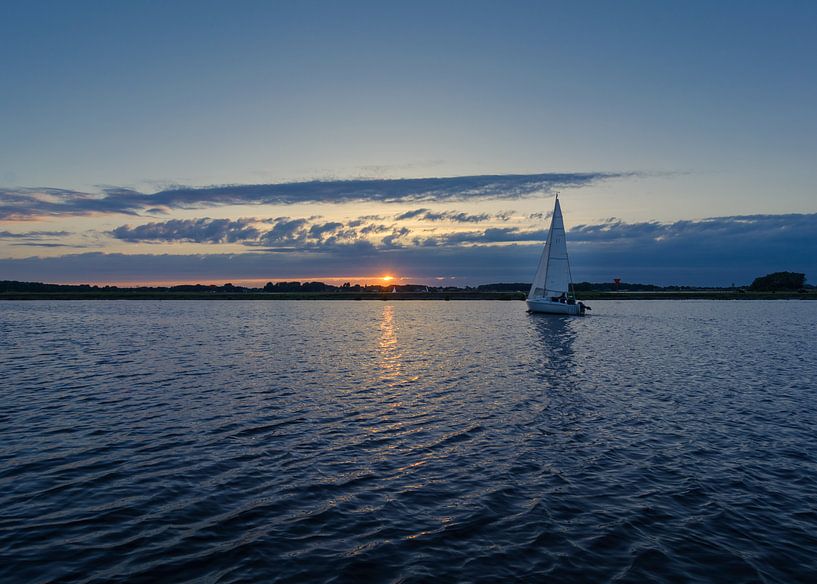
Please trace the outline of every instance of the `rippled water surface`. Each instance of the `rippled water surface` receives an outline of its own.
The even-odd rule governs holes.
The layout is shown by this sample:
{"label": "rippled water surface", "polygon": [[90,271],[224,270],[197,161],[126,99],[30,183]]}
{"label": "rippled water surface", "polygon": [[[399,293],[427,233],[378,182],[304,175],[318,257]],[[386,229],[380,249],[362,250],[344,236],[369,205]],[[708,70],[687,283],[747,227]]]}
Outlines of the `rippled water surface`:
{"label": "rippled water surface", "polygon": [[188,581],[221,582],[642,581],[808,582],[817,575],[817,302],[595,301],[593,317],[569,319],[526,314],[522,302],[176,302],[0,302],[0,582],[92,581]]}

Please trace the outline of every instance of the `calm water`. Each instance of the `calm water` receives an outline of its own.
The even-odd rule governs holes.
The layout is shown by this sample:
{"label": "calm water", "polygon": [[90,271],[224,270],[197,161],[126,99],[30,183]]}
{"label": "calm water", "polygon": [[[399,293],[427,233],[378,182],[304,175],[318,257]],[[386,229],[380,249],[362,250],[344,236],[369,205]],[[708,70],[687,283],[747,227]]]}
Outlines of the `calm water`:
{"label": "calm water", "polygon": [[0,582],[202,581],[215,582],[645,581],[804,582],[817,578],[817,302],[779,301],[710,302],[706,301],[593,302],[594,316],[570,319],[528,315],[522,302],[0,302]]}

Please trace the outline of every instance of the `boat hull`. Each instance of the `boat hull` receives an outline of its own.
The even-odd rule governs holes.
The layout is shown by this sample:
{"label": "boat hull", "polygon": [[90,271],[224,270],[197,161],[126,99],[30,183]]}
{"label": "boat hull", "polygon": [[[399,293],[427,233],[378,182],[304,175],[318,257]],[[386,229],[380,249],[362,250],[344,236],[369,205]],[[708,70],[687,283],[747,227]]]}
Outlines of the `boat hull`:
{"label": "boat hull", "polygon": [[527,304],[529,311],[539,313],[565,315],[580,315],[584,314],[583,305],[578,303],[574,304],[570,304],[552,301],[548,299],[527,299]]}

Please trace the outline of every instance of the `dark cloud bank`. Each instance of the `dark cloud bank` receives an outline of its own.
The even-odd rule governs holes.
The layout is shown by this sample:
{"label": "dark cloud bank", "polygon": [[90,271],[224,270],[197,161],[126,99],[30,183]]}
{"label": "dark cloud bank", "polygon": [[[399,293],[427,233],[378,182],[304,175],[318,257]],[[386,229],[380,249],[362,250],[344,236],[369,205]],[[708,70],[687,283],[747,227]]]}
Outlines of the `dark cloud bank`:
{"label": "dark cloud bank", "polygon": [[[133,255],[90,253],[50,258],[0,259],[0,279],[47,281],[209,280],[264,278],[309,278],[321,276],[372,276],[387,272],[423,279],[455,276],[462,282],[525,281],[531,277],[546,233],[515,228],[494,228],[442,235],[418,243],[407,230],[384,226],[391,238],[376,246],[366,240],[344,239],[341,234],[353,227],[339,223],[311,223],[305,219],[270,219],[270,230],[258,235],[252,245],[268,245],[279,253],[259,252],[204,255]],[[627,223],[613,220],[601,224],[577,226],[568,235],[575,280],[609,281],[613,278],[661,284],[724,285],[749,282],[754,277],[770,271],[787,270],[804,272],[814,280],[817,276],[817,214],[790,214],[724,217],[695,221]],[[202,224],[164,222],[119,233],[123,239],[174,236],[185,229],[191,241],[225,241],[254,235],[242,221],[196,220]]]}
{"label": "dark cloud bank", "polygon": [[342,249],[352,245],[373,247],[367,237],[375,233],[384,237],[380,247],[393,247],[397,238],[408,236],[408,228],[365,221],[359,219],[344,223],[335,221],[323,222],[313,218],[300,218],[280,217],[272,219],[244,218],[235,220],[206,218],[149,223],[133,227],[126,225],[115,228],[109,235],[124,241],[145,243],[180,242],[213,244],[236,243],[251,247],[260,247],[270,251],[308,251],[321,250],[328,251]]}
{"label": "dark cloud bank", "polygon": [[227,205],[269,204],[284,205],[303,203],[342,203],[369,201],[389,203],[457,201],[481,199],[514,199],[549,192],[562,187],[582,187],[605,180],[636,175],[631,173],[588,172],[584,173],[548,173],[517,175],[485,175],[433,178],[332,180],[250,185],[211,186],[198,188],[179,186],[152,193],[144,193],[123,187],[105,187],[97,194],[57,188],[34,188],[0,189],[0,221],[28,220],[45,216],[74,216],[96,214],[128,214],[153,213],[176,209],[194,209]]}

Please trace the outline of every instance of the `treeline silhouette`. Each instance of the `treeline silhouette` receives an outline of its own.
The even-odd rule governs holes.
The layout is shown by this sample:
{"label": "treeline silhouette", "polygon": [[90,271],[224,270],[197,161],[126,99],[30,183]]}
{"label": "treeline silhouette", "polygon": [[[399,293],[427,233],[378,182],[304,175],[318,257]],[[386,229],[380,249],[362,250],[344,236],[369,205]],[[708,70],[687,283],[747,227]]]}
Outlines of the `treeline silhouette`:
{"label": "treeline silhouette", "polygon": [[[222,285],[204,284],[188,284],[169,286],[142,286],[122,287],[106,285],[102,286],[83,284],[53,284],[34,282],[8,281],[0,281],[0,292],[53,292],[112,291],[167,292],[195,292],[199,293],[214,292],[220,293],[263,292],[321,292],[341,289],[342,288],[319,282],[283,282],[275,283],[269,282],[262,288],[239,286],[228,283]],[[381,286],[368,286],[364,288],[380,291]]]}
{"label": "treeline silhouette", "polygon": [[[687,286],[660,286],[651,284],[629,283],[622,282],[617,284],[610,282],[579,282],[573,284],[573,289],[577,292],[590,292],[637,291],[678,291],[699,290],[706,289],[727,290],[732,289],[729,287],[719,288]],[[519,292],[523,292],[527,293],[530,289],[531,283],[498,283],[477,286],[477,290],[489,292],[494,291]]]}
{"label": "treeline silhouette", "polygon": [[[349,292],[382,294],[395,291],[400,293],[453,292],[459,291],[528,293],[531,283],[495,283],[476,286],[430,286],[414,284],[359,285],[348,282],[337,286],[318,281],[294,281],[268,282],[261,288],[239,286],[228,283],[222,285],[204,284],[187,284],[163,287],[145,286],[124,287],[81,284],[56,284],[0,280],[0,293],[17,293],[102,292],[107,291],[126,292],[217,293],[221,294],[260,293],[316,293]],[[806,283],[805,274],[793,272],[775,272],[755,279],[749,287],[731,287],[661,286],[650,284],[615,282],[580,282],[572,284],[575,292],[661,292],[715,290],[788,291],[795,291],[815,288]]]}
{"label": "treeline silhouette", "polygon": [[222,285],[204,284],[188,284],[169,286],[142,286],[122,287],[107,285],[102,286],[83,284],[54,284],[35,282],[7,281],[0,281],[0,292],[56,293],[61,292],[102,292],[106,291],[129,292],[161,292],[226,293],[230,294],[241,293],[300,293],[331,292],[354,292],[383,293],[395,290],[399,292],[433,292],[467,290],[475,290],[471,287],[460,288],[451,286],[435,287],[414,284],[400,285],[395,284],[381,285],[353,285],[349,282],[337,286],[317,281],[300,282],[296,281],[268,282],[261,288],[240,286],[228,283]]}
{"label": "treeline silhouette", "polygon": [[[679,285],[662,286],[650,284],[619,282],[581,282],[573,283],[573,289],[577,292],[659,292],[711,290],[726,291],[736,289],[746,289],[754,291],[795,291],[803,289],[811,289],[815,287],[807,284],[805,274],[792,272],[775,272],[755,279],[749,287],[731,285],[727,287],[710,287]],[[477,291],[496,292],[528,292],[532,283],[494,283],[477,286]]]}

